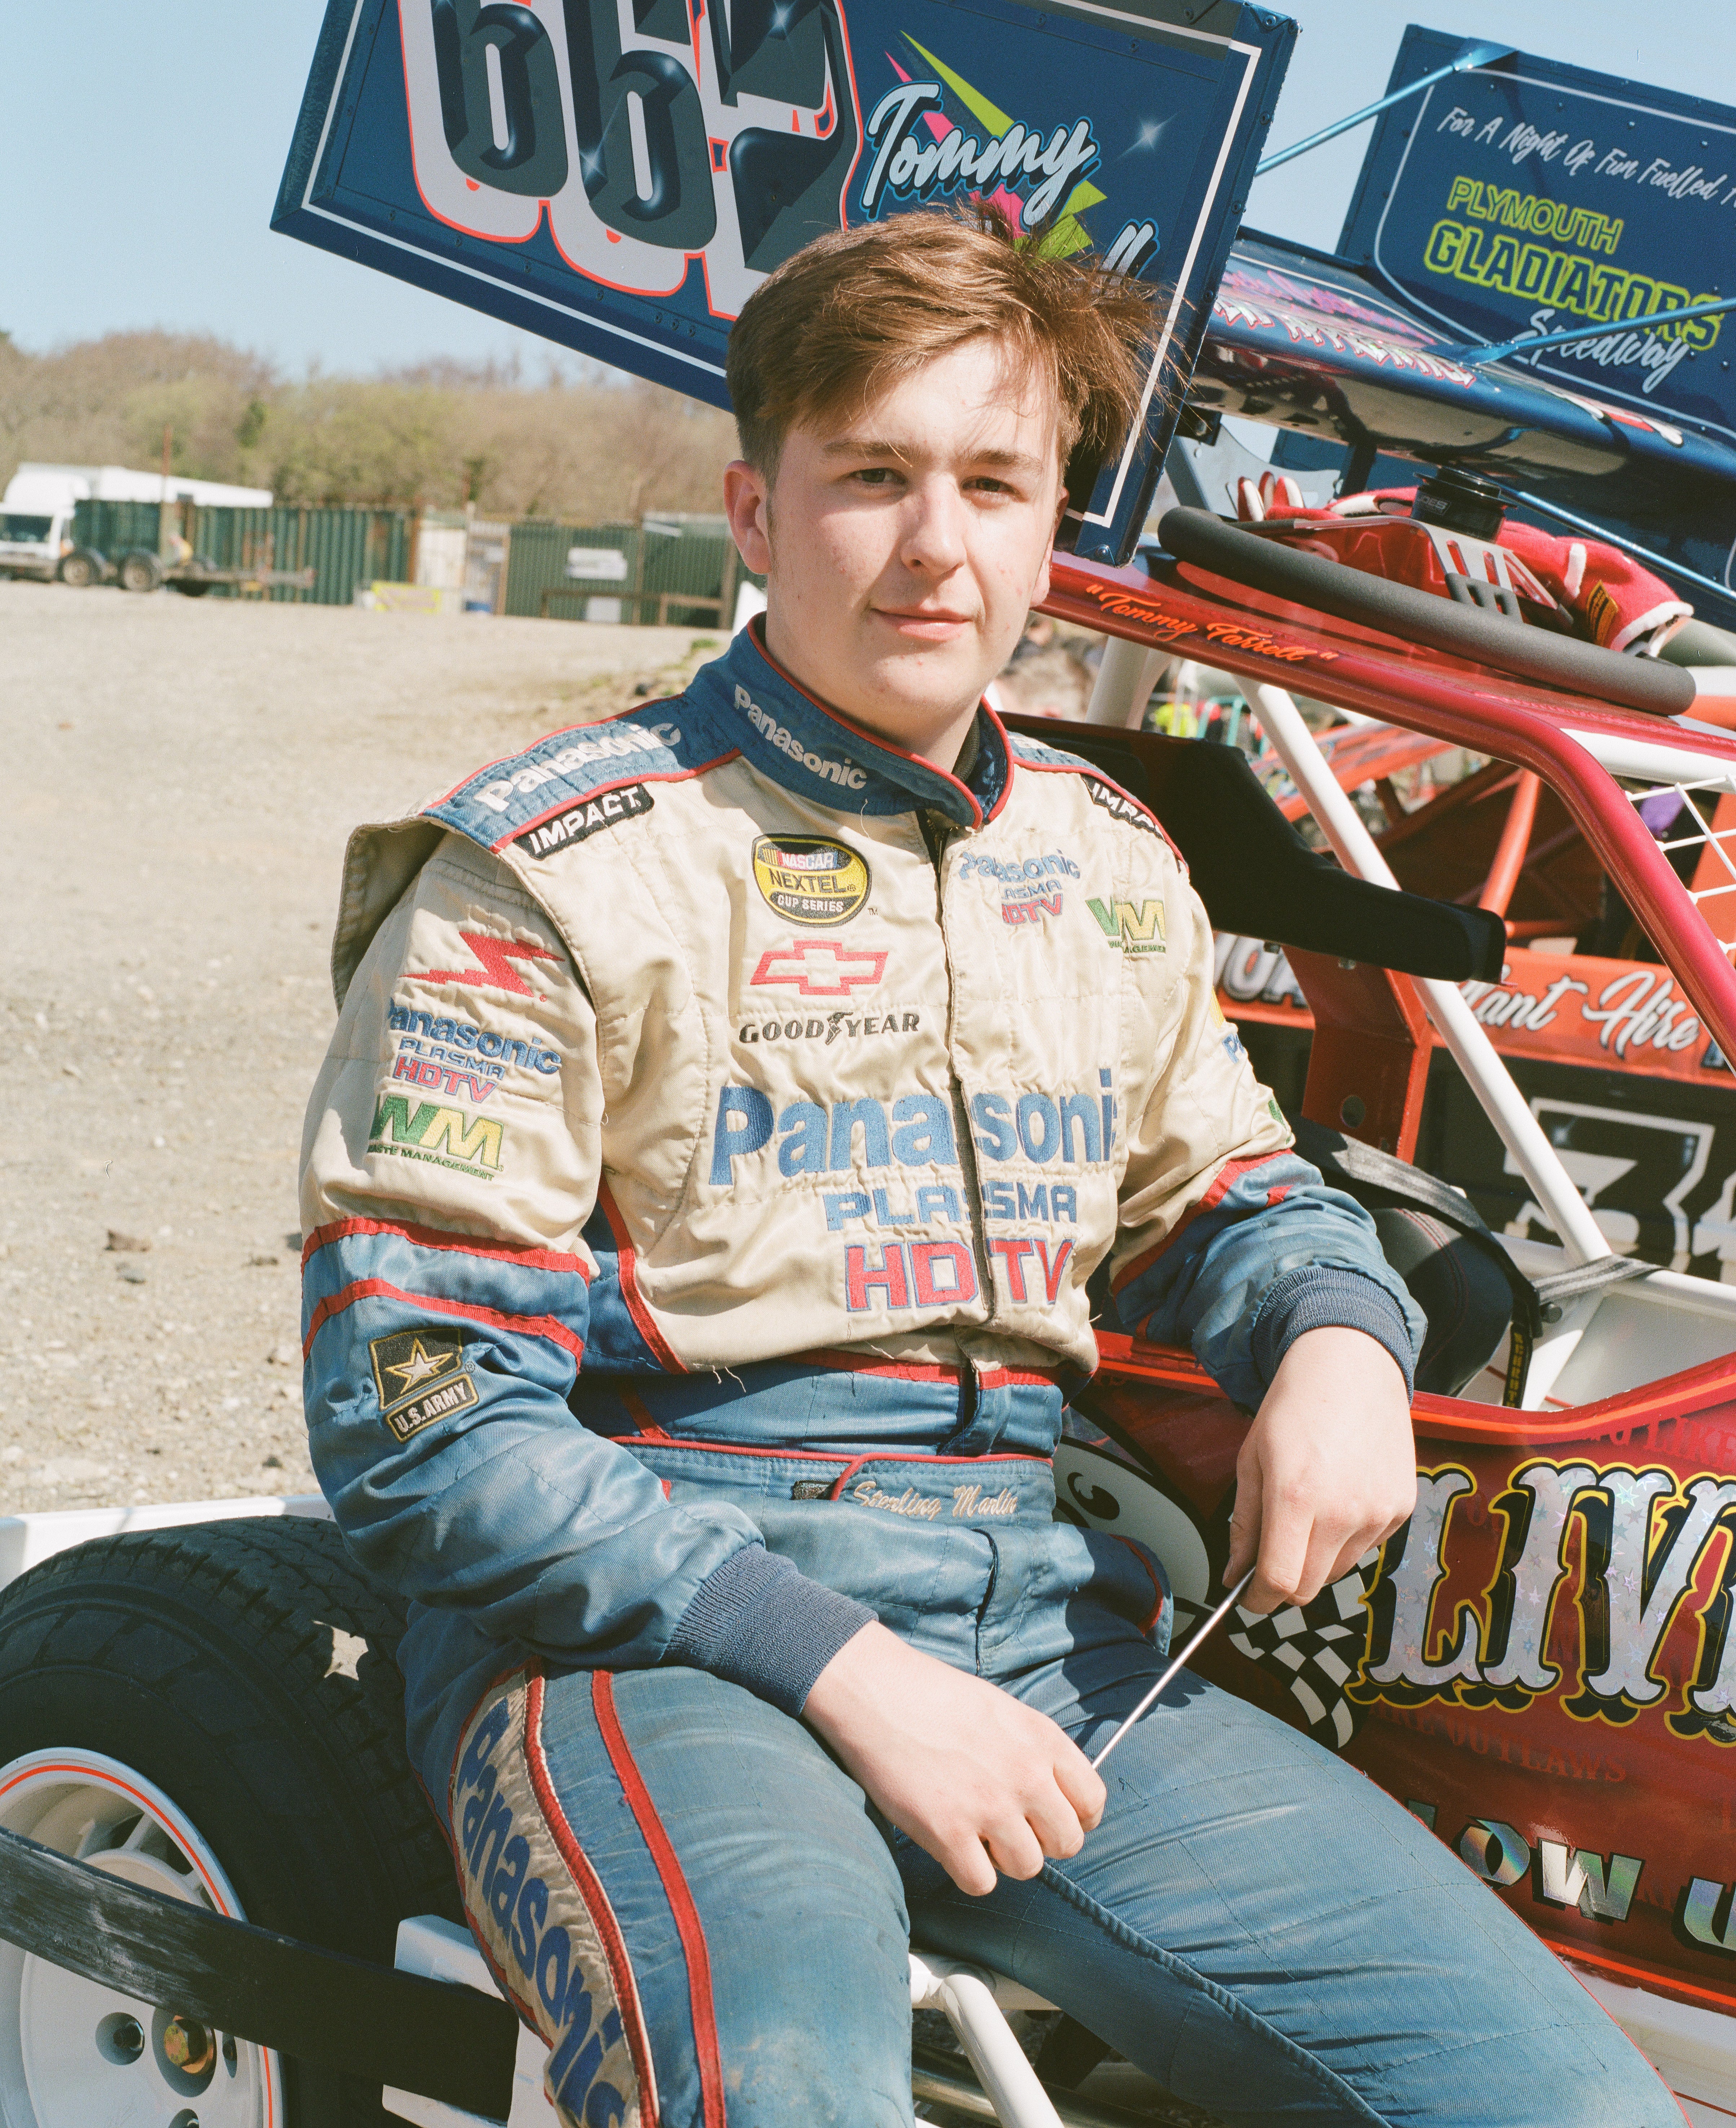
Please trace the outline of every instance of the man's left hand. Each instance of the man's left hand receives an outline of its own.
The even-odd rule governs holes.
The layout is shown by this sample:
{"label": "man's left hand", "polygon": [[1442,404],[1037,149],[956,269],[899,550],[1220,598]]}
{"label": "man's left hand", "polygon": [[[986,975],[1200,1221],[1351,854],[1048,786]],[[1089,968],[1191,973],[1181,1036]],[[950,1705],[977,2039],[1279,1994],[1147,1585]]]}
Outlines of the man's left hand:
{"label": "man's left hand", "polygon": [[1347,1328],[1324,1328],[1304,1332],[1287,1350],[1240,1453],[1226,1585],[1232,1585],[1257,1558],[1259,1571],[1242,1603],[1248,1610],[1264,1614],[1286,1603],[1304,1604],[1405,1522],[1414,1508],[1416,1490],[1414,1441],[1403,1375],[1392,1356],[1373,1337]]}

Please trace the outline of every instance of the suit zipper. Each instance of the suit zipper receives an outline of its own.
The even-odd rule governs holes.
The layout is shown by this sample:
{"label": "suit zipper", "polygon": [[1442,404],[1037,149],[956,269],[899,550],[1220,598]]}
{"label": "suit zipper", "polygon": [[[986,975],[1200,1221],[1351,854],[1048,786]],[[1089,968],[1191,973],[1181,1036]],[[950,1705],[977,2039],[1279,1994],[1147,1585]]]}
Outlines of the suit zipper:
{"label": "suit zipper", "polygon": [[[952,960],[943,892],[943,861],[953,834],[950,824],[937,815],[924,810],[918,815],[919,826],[935,872],[937,923],[941,931],[948,981],[947,1053],[949,1082],[954,1112],[954,1128],[965,1192],[971,1212],[971,1241],[979,1289],[988,1310],[983,1328],[993,1318],[995,1305],[978,1166],[962,1086],[953,1062],[955,1019],[956,1009]],[[968,1354],[961,1351],[960,1358],[975,1371],[975,1365]]]}

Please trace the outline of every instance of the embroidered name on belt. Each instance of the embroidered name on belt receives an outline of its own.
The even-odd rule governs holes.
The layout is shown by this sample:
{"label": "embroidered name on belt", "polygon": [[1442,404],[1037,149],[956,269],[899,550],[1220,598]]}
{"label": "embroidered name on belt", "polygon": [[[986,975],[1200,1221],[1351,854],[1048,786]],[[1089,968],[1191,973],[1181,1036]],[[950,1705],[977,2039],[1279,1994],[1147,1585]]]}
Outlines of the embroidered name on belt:
{"label": "embroidered name on belt", "polygon": [[905,1518],[930,1522],[946,1518],[1005,1520],[1016,1516],[1019,1503],[1017,1490],[1008,1486],[997,1493],[986,1493],[979,1484],[960,1484],[951,1489],[950,1503],[946,1496],[923,1495],[909,1486],[899,1494],[885,1490],[875,1479],[865,1477],[850,1488],[844,1499],[853,1503]]}

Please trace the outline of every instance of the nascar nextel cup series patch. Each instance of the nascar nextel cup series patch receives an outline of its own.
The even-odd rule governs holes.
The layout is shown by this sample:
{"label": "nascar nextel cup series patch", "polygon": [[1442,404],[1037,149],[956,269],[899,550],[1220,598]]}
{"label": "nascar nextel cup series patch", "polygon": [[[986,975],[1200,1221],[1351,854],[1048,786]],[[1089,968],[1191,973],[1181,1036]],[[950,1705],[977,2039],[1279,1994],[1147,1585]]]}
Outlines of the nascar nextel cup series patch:
{"label": "nascar nextel cup series patch", "polygon": [[425,1326],[393,1332],[370,1341],[369,1353],[383,1419],[401,1442],[451,1412],[468,1408],[477,1402],[477,1392],[471,1372],[462,1366],[462,1337],[457,1331]]}
{"label": "nascar nextel cup series patch", "polygon": [[828,838],[804,836],[761,836],[755,840],[752,852],[754,876],[762,897],[771,908],[793,924],[811,926],[833,926],[848,920],[865,905],[871,877],[866,860],[848,845]]}

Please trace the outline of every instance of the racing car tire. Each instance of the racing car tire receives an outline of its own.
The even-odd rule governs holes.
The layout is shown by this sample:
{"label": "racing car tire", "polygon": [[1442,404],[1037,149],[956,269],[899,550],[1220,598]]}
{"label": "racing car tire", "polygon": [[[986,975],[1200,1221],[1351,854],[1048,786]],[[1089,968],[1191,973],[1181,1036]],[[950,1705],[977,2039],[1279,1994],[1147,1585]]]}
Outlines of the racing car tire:
{"label": "racing car tire", "polygon": [[[404,1621],[352,1561],[333,1525],[301,1518],[259,1518],[101,1538],[54,1556],[17,1579],[0,1597],[0,1732],[11,1766],[35,1753],[95,1754],[141,1776],[173,1803],[227,1879],[249,1922],[389,1967],[400,1918],[425,1912],[461,1921],[449,1853],[408,1763],[402,1741],[401,1684],[392,1655]],[[380,2089],[287,2059],[281,2062],[287,2128],[379,2128]]]}
{"label": "racing car tire", "polygon": [[1269,595],[1501,671],[1645,713],[1672,715],[1691,713],[1696,699],[1694,683],[1686,671],[1657,659],[1623,654],[1453,602],[1245,530],[1203,510],[1179,507],[1167,511],[1158,525],[1159,539],[1171,557]]}

